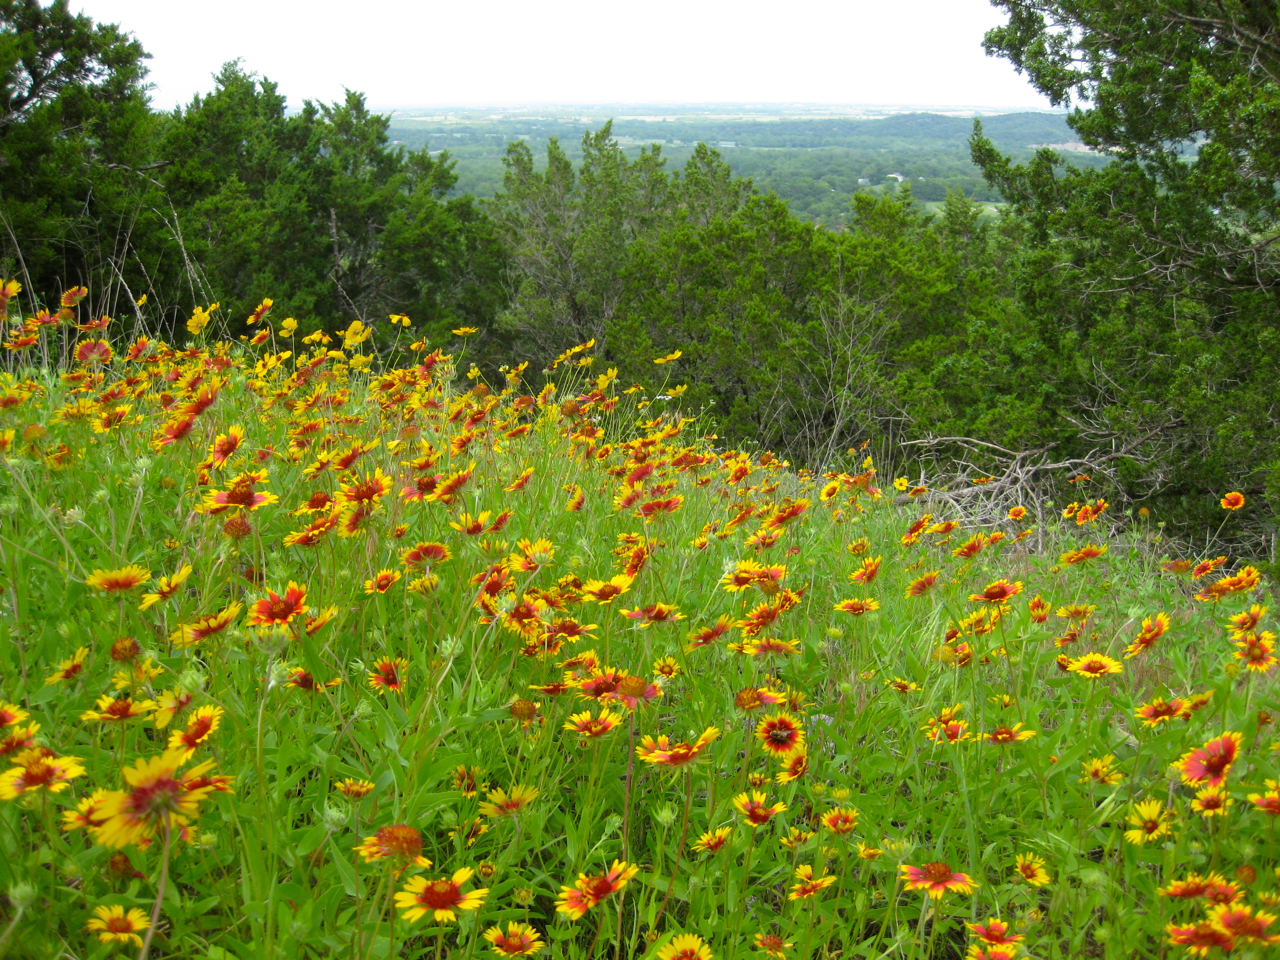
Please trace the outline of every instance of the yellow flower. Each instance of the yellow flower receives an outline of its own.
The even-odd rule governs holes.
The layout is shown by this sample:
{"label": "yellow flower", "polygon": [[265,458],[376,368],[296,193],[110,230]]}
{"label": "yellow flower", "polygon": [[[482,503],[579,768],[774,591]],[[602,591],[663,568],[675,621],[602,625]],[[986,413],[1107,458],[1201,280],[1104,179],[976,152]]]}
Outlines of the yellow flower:
{"label": "yellow flower", "polygon": [[87,922],[87,929],[91,932],[97,932],[100,942],[105,943],[116,941],[127,943],[132,942],[135,947],[142,947],[144,940],[137,934],[150,928],[150,922],[145,913],[139,908],[131,908],[126,911],[122,905],[98,906],[94,911],[95,916]]}

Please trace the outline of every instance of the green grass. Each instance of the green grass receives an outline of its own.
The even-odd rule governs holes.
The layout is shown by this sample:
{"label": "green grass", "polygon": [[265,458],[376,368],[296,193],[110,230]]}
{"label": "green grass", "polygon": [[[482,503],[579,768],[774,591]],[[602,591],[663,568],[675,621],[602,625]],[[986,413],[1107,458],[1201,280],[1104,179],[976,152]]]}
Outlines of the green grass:
{"label": "green grass", "polygon": [[[1248,800],[1278,774],[1265,712],[1277,710],[1273,671],[1243,671],[1225,623],[1261,599],[1262,585],[1201,602],[1192,596],[1236,565],[1197,579],[1164,571],[1158,530],[1043,515],[978,528],[926,493],[903,505],[859,453],[844,474],[808,478],[769,458],[715,449],[672,404],[622,390],[579,352],[538,383],[468,381],[466,352],[371,375],[356,343],[337,353],[271,339],[256,347],[211,343],[183,355],[153,344],[141,359],[85,368],[28,370],[3,384],[0,514],[0,701],[30,716],[5,726],[7,769],[23,772],[41,746],[84,767],[56,793],[0,778],[0,955],[97,957],[140,950],[134,941],[103,943],[85,927],[97,908],[116,906],[154,918],[150,957],[467,957],[490,953],[485,930],[529,923],[554,957],[694,956],[693,933],[716,958],[763,956],[756,939],[775,933],[790,957],[957,957],[974,938],[964,924],[1002,917],[1023,940],[1012,949],[1038,957],[1167,956],[1166,924],[1195,925],[1209,904],[1156,893],[1191,872],[1220,874],[1255,912],[1279,901],[1273,819]],[[153,798],[131,836],[120,816],[84,830],[58,826],[98,791],[127,791],[121,772],[163,754],[201,707],[218,707],[219,726],[161,786],[199,810],[184,831]],[[1244,736],[1226,780],[1226,815],[1205,818],[1170,764],[1228,730]],[[341,537],[350,509],[312,546],[286,546],[285,539],[330,512],[296,513],[311,498],[379,475],[391,481],[370,512]],[[474,869],[461,889],[488,893],[449,923],[393,909],[398,891]],[[556,906],[581,873],[602,874],[616,859],[638,868],[632,880],[576,920]],[[807,767],[791,781],[753,733],[763,718],[779,712],[803,728]],[[192,700],[164,730],[150,708],[131,722],[82,720],[104,694],[153,702],[177,690]],[[360,841],[393,824],[413,827],[431,867],[358,855]],[[660,683],[660,698],[593,702],[579,685],[609,667]],[[690,742],[712,727],[719,733],[691,766],[670,770],[637,757],[645,736]],[[933,899],[904,887],[903,868],[933,863],[969,876],[975,887]],[[248,614],[295,583],[310,610],[275,630],[252,627]],[[1134,715],[1141,703],[1211,693],[1206,706],[1148,729]],[[1146,844],[1124,840],[1136,802],[1164,803],[1170,829]],[[453,476],[475,467],[450,501],[401,497],[423,475]],[[203,511],[212,491],[266,492],[278,499],[251,510]],[[483,815],[488,788],[537,790],[514,815]],[[1058,664],[1093,652],[1116,659],[1122,672],[1091,680]],[[1172,625],[1149,650],[1123,660],[1144,619],[1165,611]],[[582,595],[588,580],[607,581],[632,566],[629,590],[605,605]],[[616,715],[614,729],[588,741],[564,727],[572,714]],[[752,829],[734,803],[753,789],[782,810]],[[966,740],[934,743],[925,730],[956,704]],[[186,646],[181,627],[230,608],[229,626]],[[746,561],[784,569],[731,593],[724,579]],[[147,584],[109,592],[93,576],[137,564]],[[222,467],[207,465],[213,443],[236,425],[245,440]],[[445,544],[451,558],[407,567],[401,556],[418,542]],[[203,391],[211,400],[176,443],[158,443]],[[659,602],[676,606],[680,619],[649,624],[621,615]],[[206,762],[231,781],[210,792],[180,778]],[[835,879],[810,896],[790,900],[801,867]],[[1050,882],[1032,887],[1014,868],[1020,854],[1041,858]],[[1002,578],[1022,587],[1002,605],[969,600]],[[399,658],[400,691],[371,687],[379,662]],[[1069,603],[1097,607],[1064,647],[1071,624],[1054,613]],[[959,527],[902,540],[926,511]],[[820,818],[836,808],[858,811],[852,832],[834,834]],[[144,611],[141,598],[189,565],[190,577]],[[1108,547],[1101,559],[1066,565],[1059,556],[1086,543]],[[319,462],[358,444],[368,447],[344,474]],[[1119,783],[1091,781],[1085,765],[1110,755]],[[690,650],[690,636],[725,617],[737,626]],[[742,710],[747,689],[776,691],[778,706]],[[1003,746],[982,737],[1018,724],[1035,736]],[[506,526],[472,536],[457,528],[486,512]],[[700,837],[727,826],[730,837],[716,853],[694,849]],[[835,608],[846,599],[875,599],[879,609],[855,616]],[[480,768],[474,796],[456,787],[457,768]],[[753,637],[740,624],[761,609],[777,618]],[[46,682],[83,648],[83,666],[72,679]],[[347,777],[374,785],[355,801],[337,789]],[[936,587],[908,599],[908,584],[936,570]],[[1004,611],[987,632],[969,616],[983,607]],[[366,592],[381,571],[402,575],[385,593]],[[335,686],[290,687],[294,668]],[[787,653],[742,646],[766,638],[793,642]],[[952,553],[978,532],[985,547],[968,559]],[[873,557],[883,558],[870,583],[849,578]],[[334,618],[309,634],[302,625],[332,606]],[[1049,603],[1047,623],[1031,616],[1035,596]],[[638,508],[668,500],[647,522]]]}

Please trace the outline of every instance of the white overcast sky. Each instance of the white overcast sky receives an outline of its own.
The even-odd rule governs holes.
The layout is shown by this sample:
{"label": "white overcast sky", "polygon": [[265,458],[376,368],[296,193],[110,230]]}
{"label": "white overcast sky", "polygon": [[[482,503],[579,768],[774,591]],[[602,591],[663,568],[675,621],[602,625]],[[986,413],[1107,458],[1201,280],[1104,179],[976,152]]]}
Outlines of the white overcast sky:
{"label": "white overcast sky", "polygon": [[376,108],[532,102],[592,103],[797,102],[844,104],[904,104],[1044,108],[1049,105],[1007,62],[986,56],[981,44],[984,32],[1004,19],[987,0],[886,0],[656,0],[650,3],[603,3],[598,0],[379,0],[287,2],[283,0],[71,0],[70,7],[134,33],[149,53],[154,105],[168,109],[212,88],[211,77],[225,61],[241,58],[246,69],[276,81],[293,108],[306,99],[330,101],[343,97],[343,87],[363,92]]}

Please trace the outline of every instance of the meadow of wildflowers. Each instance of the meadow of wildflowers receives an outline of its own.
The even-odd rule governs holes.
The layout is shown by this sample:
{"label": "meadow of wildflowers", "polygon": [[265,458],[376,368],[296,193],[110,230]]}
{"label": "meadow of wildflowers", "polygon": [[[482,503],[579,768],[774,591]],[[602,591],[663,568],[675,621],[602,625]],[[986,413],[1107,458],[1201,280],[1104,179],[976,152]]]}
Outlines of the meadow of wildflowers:
{"label": "meadow of wildflowers", "polygon": [[[724,450],[679,413],[679,353],[656,359],[657,390],[621,383],[580,345],[545,373],[511,365],[492,383],[467,363],[465,328],[450,352],[411,340],[408,318],[303,338],[262,304],[245,339],[214,339],[207,308],[192,314],[187,347],[113,337],[108,320],[80,317],[76,290],[6,335],[14,366],[0,390],[0,957],[284,957],[846,958],[1254,955],[1280,941],[1276,662],[1266,583],[1247,562],[1174,553],[1141,523],[1123,530],[1085,478],[1069,508],[1006,503],[999,524],[967,521],[926,489],[881,477],[865,452],[851,450],[846,468],[815,477],[762,453]],[[1239,492],[1223,491],[1222,510],[1250,509]],[[374,336],[400,345],[375,363]]]}

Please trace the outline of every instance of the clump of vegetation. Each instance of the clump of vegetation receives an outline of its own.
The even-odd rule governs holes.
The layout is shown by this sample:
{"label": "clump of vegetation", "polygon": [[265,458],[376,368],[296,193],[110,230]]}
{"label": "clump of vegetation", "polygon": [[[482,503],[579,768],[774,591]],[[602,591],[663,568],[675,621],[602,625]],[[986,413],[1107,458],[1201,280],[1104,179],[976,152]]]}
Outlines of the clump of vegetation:
{"label": "clump of vegetation", "polygon": [[[243,341],[214,338],[216,310],[196,309],[184,349],[147,338],[111,340],[110,320],[81,315],[79,288],[12,335],[51,363],[7,373],[0,388],[0,725],[1,954],[223,958],[512,956],[700,958],[877,956],[1002,958],[1250,950],[1276,941],[1280,883],[1274,836],[1280,793],[1274,738],[1276,642],[1259,570],[1224,556],[1167,555],[1157,527],[1121,528],[1084,475],[1067,510],[987,499],[1001,520],[977,525],[923,485],[883,476],[863,449],[817,477],[770,455],[719,448],[680,412],[682,354],[656,357],[652,390],[620,380],[581,344],[562,353],[539,379],[522,363],[487,379],[468,359],[468,327],[451,354],[405,335],[407,319],[306,336],[262,302]],[[404,338],[410,361],[374,370],[372,343]],[[1224,516],[1253,509],[1245,494],[1223,491]]]}

